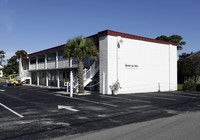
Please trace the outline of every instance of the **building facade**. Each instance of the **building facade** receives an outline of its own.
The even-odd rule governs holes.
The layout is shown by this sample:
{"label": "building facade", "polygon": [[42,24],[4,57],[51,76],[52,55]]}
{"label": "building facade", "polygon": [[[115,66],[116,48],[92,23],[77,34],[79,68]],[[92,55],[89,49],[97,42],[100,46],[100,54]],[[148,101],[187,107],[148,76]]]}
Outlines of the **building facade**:
{"label": "building facade", "polygon": [[3,66],[0,65],[0,77],[3,77],[3,72],[2,69],[3,71]]}
{"label": "building facade", "polygon": [[[97,40],[99,44],[98,48],[99,52],[99,60],[84,59],[84,86],[93,90],[97,90],[101,93],[106,94],[112,94],[109,86],[118,80],[122,88],[119,90],[119,94],[128,93],[150,92],[163,91],[172,91],[177,90],[177,44],[157,40],[133,35],[118,32],[109,30],[105,30],[89,37],[89,38]],[[71,90],[77,88],[77,69],[78,65],[76,59],[64,59],[63,56],[64,45],[63,45],[34,53],[21,57],[19,65],[20,77],[24,80],[28,80],[30,84],[50,86],[62,87],[67,80],[71,83]]]}

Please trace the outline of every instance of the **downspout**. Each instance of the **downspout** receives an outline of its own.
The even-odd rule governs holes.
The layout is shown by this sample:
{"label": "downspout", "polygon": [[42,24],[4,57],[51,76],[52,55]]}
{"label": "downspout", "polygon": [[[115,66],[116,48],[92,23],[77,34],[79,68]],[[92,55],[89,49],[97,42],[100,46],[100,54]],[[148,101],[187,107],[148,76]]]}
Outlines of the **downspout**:
{"label": "downspout", "polygon": [[117,71],[116,69],[117,82],[119,79],[119,51],[118,53],[119,50],[118,49],[120,48],[120,44],[123,42],[121,36],[117,36],[117,41],[116,54],[116,65]]}
{"label": "downspout", "polygon": [[171,44],[169,44],[169,92],[171,87],[170,86],[170,74],[171,76],[170,69],[170,64],[171,66],[170,59],[170,50]]}

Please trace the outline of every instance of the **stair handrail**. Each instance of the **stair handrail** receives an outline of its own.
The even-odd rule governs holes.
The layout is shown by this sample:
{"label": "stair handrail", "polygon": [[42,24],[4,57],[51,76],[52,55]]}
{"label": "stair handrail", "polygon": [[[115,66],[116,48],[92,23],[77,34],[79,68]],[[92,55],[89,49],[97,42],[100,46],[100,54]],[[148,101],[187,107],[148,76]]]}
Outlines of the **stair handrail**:
{"label": "stair handrail", "polygon": [[[97,59],[96,62],[95,60],[91,66],[90,66],[88,70],[84,71],[83,75],[83,79],[85,83],[87,80],[88,79],[93,78],[96,73],[99,69],[98,70],[99,66],[99,62]],[[76,88],[78,84],[78,76],[79,75],[73,77],[73,83]]]}
{"label": "stair handrail", "polygon": [[85,74],[84,72],[83,78],[85,79],[92,78],[96,72],[96,71],[98,67],[99,61],[97,60],[98,61],[94,61],[94,62],[86,72]]}

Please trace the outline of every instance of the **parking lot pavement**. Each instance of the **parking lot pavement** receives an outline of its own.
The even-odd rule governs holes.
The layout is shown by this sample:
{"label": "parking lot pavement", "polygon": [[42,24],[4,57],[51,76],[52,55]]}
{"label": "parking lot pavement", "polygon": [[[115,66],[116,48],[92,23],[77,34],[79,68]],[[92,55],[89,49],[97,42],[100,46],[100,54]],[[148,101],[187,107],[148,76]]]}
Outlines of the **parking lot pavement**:
{"label": "parking lot pavement", "polygon": [[[126,124],[150,120],[159,118],[172,116],[187,111],[199,111],[200,102],[199,101],[199,97],[192,98],[189,96],[187,97],[172,93],[150,93],[130,94],[114,96],[110,95],[102,95],[96,94],[80,96],[75,94],[73,99],[67,95],[57,94],[57,91],[53,89],[43,88],[28,86],[18,86],[14,87],[12,86],[8,87],[4,84],[0,84],[0,106],[0,139],[28,139],[32,138],[37,139],[45,139],[56,138],[62,136],[66,136],[81,133],[109,128]],[[8,109],[12,110],[17,113],[14,113]],[[24,116],[22,118],[18,115]],[[5,108],[5,106],[9,108]]]}

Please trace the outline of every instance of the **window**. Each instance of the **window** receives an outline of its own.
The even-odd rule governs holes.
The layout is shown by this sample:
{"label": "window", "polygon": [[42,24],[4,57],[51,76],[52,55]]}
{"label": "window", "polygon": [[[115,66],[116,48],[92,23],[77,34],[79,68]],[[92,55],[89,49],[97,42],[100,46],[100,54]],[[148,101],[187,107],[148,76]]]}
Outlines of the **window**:
{"label": "window", "polygon": [[36,60],[30,60],[30,64],[36,64]]}
{"label": "window", "polygon": [[65,79],[66,75],[65,76],[65,72],[63,72],[63,79]]}
{"label": "window", "polygon": [[48,56],[47,59],[47,61],[55,61],[55,56]]}
{"label": "window", "polygon": [[48,76],[48,80],[51,80],[51,73],[49,71]]}
{"label": "window", "polygon": [[62,82],[63,78],[63,74],[61,72],[59,75],[59,78]]}
{"label": "window", "polygon": [[42,73],[42,78],[45,78],[45,73]]}
{"label": "window", "polygon": [[45,59],[40,59],[39,58],[38,63],[44,63],[45,61]]}
{"label": "window", "polygon": [[59,55],[58,58],[59,61],[62,61],[63,60],[63,56],[61,55]]}

